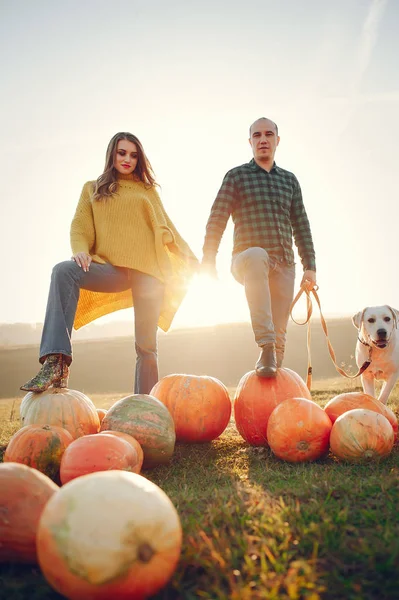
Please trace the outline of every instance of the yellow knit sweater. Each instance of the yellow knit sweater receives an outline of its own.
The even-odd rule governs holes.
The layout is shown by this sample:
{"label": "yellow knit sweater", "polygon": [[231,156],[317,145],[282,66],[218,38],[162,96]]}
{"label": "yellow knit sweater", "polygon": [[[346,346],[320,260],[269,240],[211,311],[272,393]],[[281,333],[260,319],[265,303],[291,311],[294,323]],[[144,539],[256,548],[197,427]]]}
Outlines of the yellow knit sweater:
{"label": "yellow knit sweater", "polygon": [[[98,201],[93,201],[93,190],[94,182],[87,182],[84,186],[71,226],[71,245],[73,254],[85,252],[91,255],[94,262],[135,269],[153,276],[165,283],[165,293],[163,306],[158,324],[164,331],[168,330],[175,314],[187,290],[190,279],[199,264],[196,257],[179,234],[166,213],[158,193],[155,187],[148,188],[141,182],[134,181],[132,176],[121,176],[118,180],[118,191],[111,197]],[[75,330],[102,316],[117,310],[133,306],[133,302],[131,290],[113,293],[93,292],[81,289],[74,325]]]}

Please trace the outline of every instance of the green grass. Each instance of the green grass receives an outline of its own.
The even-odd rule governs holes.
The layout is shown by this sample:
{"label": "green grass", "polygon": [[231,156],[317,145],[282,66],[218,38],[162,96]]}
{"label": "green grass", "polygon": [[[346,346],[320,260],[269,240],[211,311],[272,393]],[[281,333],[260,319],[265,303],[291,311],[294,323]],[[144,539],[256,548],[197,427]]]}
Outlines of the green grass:
{"label": "green grass", "polygon": [[[171,465],[143,473],[168,494],[180,514],[184,532],[184,544],[178,568],[168,586],[154,598],[158,600],[230,599],[239,600],[273,599],[278,600],[320,599],[381,600],[399,598],[399,449],[396,445],[386,461],[365,465],[341,464],[331,456],[317,462],[305,464],[290,464],[277,460],[268,449],[251,447],[240,437],[232,421],[223,435],[211,444],[197,445],[177,445]],[[52,600],[60,597],[47,586],[37,567],[3,565],[0,571],[0,599]],[[19,427],[18,414],[19,400],[15,401],[12,415],[13,400],[0,401],[0,444],[4,447],[12,433]],[[325,385],[319,382],[314,388],[313,397],[322,407],[334,395],[346,390],[346,383]],[[96,405],[107,407],[122,396],[91,396]],[[393,393],[388,405],[399,414],[399,390]]]}

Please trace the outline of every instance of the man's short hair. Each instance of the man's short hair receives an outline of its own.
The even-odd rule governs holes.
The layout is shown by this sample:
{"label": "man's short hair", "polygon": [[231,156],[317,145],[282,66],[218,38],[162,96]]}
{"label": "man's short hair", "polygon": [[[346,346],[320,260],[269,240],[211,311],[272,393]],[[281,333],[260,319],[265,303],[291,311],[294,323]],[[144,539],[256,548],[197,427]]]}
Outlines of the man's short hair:
{"label": "man's short hair", "polygon": [[278,127],[276,123],[270,119],[265,117],[261,117],[257,119],[250,125],[249,132],[250,138],[251,136],[251,132],[253,124],[260,120],[267,120],[272,123],[275,127],[276,131],[276,135],[278,135]]}

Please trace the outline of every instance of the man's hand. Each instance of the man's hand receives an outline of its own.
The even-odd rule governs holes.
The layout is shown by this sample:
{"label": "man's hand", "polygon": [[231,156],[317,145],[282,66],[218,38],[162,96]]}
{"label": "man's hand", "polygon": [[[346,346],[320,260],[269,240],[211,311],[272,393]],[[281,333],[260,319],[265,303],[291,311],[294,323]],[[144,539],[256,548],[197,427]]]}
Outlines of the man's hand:
{"label": "man's hand", "polygon": [[202,260],[199,273],[202,275],[206,275],[214,279],[218,278],[216,267],[215,260],[207,259],[204,257]]}
{"label": "man's hand", "polygon": [[301,283],[301,287],[305,286],[309,291],[313,289],[317,284],[316,283],[316,272],[311,270],[306,270],[303,275]]}
{"label": "man's hand", "polygon": [[88,272],[89,270],[92,259],[90,255],[84,252],[79,252],[77,253],[71,257],[77,264],[77,265],[83,269],[83,271]]}

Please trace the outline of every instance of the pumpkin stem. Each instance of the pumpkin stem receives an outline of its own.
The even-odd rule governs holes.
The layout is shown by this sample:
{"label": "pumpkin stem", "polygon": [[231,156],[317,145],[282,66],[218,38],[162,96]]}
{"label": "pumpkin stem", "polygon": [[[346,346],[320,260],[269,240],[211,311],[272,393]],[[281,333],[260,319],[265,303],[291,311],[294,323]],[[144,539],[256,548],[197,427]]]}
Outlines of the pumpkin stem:
{"label": "pumpkin stem", "polygon": [[138,552],[138,556],[139,560],[145,563],[148,563],[151,559],[154,554],[154,551],[150,545],[146,543],[139,545]]}
{"label": "pumpkin stem", "polygon": [[370,449],[367,449],[364,453],[364,458],[367,459],[373,459],[375,455],[375,454],[374,450]]}

